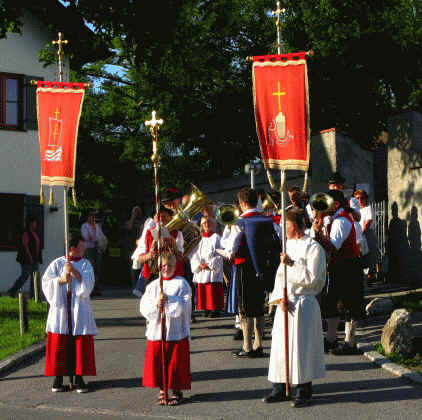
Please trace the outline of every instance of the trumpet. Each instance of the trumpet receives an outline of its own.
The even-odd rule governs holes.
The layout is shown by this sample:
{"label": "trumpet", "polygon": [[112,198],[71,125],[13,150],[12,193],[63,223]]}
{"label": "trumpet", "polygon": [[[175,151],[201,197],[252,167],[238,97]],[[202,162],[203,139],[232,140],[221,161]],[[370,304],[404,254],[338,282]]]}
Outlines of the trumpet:
{"label": "trumpet", "polygon": [[240,211],[238,207],[232,204],[222,204],[218,206],[217,205],[216,216],[217,219],[220,224],[225,226],[228,225],[229,227],[234,224],[240,215]]}

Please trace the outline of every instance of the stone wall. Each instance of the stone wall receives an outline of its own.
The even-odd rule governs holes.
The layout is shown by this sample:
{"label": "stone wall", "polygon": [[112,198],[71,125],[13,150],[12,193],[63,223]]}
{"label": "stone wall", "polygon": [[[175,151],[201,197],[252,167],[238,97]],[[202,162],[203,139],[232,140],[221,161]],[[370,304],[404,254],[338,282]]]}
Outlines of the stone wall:
{"label": "stone wall", "polygon": [[422,206],[422,114],[411,111],[390,118],[388,125],[388,187],[389,209],[389,233],[388,237],[389,269],[391,281],[409,283],[421,283],[422,277],[421,230],[420,226]]}
{"label": "stone wall", "polygon": [[374,194],[373,159],[373,152],[363,149],[351,139],[332,129],[321,131],[321,133],[311,138],[311,160],[310,193],[327,190],[327,180],[333,172],[338,171],[346,178],[345,189],[352,191],[359,185],[366,185],[370,187],[368,192],[371,200]]}

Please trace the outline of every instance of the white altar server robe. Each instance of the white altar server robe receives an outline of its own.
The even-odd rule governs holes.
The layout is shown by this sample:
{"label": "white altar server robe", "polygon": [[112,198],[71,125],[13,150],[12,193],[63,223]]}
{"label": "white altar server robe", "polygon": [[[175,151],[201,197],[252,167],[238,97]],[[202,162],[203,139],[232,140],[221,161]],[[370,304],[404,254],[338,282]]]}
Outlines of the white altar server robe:
{"label": "white altar server robe", "polygon": [[[220,242],[220,236],[215,233],[210,237],[203,237],[191,256],[190,260],[192,272],[194,274],[193,281],[200,284],[211,283],[216,283],[223,282],[223,258],[215,251],[221,247]],[[208,270],[201,270],[199,266],[202,263],[207,263],[210,269]]]}
{"label": "white altar server robe", "polygon": [[[80,273],[82,277],[81,282],[73,278],[70,284],[71,292],[72,335],[95,335],[98,333],[90,302],[90,295],[95,283],[94,272],[91,264],[87,259],[83,258],[78,261],[72,261],[71,263]],[[59,281],[63,274],[66,261],[65,257],[60,257],[50,263],[42,278],[42,286],[43,292],[50,306],[49,312],[47,317],[46,332],[61,334],[68,334],[67,284],[59,284]]]}
{"label": "white altar server robe", "polygon": [[[165,305],[166,327],[166,341],[178,341],[190,336],[191,304],[191,288],[183,277],[177,276],[172,279],[163,281],[163,291],[168,297],[168,301]],[[146,336],[148,340],[154,341],[161,340],[161,317],[159,308],[157,306],[160,296],[160,286],[159,279],[156,279],[147,286],[145,292],[140,301],[140,312],[147,320]]]}
{"label": "white altar server robe", "polygon": [[[288,299],[292,307],[288,317],[288,329],[290,382],[295,385],[310,382],[314,379],[325,377],[325,371],[322,324],[319,304],[315,297],[324,287],[326,276],[326,264],[325,251],[316,241],[306,235],[299,239],[288,240],[286,245],[287,253],[294,262],[293,267],[287,266],[287,279]],[[285,383],[286,379],[285,370],[284,323],[282,307],[278,304],[273,326],[268,380],[273,383]],[[271,295],[271,302],[279,302],[283,295],[284,279],[284,265],[280,264],[276,276],[274,289]]]}

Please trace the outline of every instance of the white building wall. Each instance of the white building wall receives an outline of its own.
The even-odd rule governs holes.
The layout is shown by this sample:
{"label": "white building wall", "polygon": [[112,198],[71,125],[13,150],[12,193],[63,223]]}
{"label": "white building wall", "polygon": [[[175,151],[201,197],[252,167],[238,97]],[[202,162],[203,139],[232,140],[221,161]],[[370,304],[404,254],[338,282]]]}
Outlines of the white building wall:
{"label": "white building wall", "polygon": [[[18,132],[0,129],[0,193],[14,193],[38,195],[40,191],[40,159],[38,135],[38,131],[31,130]],[[7,38],[0,40],[0,72],[21,74],[42,77],[46,80],[57,80],[57,65],[45,68],[38,60],[38,51],[53,39],[41,22],[33,16],[27,15],[24,19],[22,34],[9,34]],[[55,187],[54,196],[56,206],[60,209],[56,212],[50,212],[46,203],[44,211],[44,248],[43,255],[44,263],[40,270],[41,274],[50,261],[58,256],[63,255],[64,243],[63,212],[63,187]],[[0,291],[6,291],[20,274],[20,266],[16,261],[16,252],[0,251]],[[64,80],[68,80],[68,66],[66,66]],[[44,189],[47,203],[48,202],[48,190]],[[27,289],[30,284],[26,284]]]}

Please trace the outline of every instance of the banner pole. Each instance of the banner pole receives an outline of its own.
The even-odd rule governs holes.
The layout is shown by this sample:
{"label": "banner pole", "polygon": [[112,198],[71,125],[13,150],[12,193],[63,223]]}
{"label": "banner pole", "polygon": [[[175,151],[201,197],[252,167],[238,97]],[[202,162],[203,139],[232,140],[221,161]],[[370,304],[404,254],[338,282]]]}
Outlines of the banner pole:
{"label": "banner pole", "polygon": [[[286,377],[286,396],[290,397],[290,378],[289,347],[288,324],[287,284],[287,266],[283,263],[284,277],[283,299],[284,303],[282,303],[284,326],[285,367]],[[280,169],[280,194],[282,218],[282,252],[286,254],[286,216],[285,195],[286,173],[285,169]],[[276,25],[277,27],[277,50],[279,55],[283,53],[283,49],[281,31],[281,14],[285,12],[285,9],[281,9],[280,1],[277,1],[277,7],[276,11],[272,11],[272,15],[277,15]]]}
{"label": "banner pole", "polygon": [[[73,389],[73,379],[75,366],[74,355],[74,343],[72,333],[71,304],[71,285],[68,281],[66,285],[67,297],[67,306],[68,328],[68,358],[67,362],[68,368],[68,373],[70,381],[70,389]],[[65,255],[66,263],[69,263],[69,232],[68,209],[68,186],[63,186],[63,199],[64,221],[64,237]],[[58,59],[58,79],[61,84],[63,81],[63,59],[64,55],[63,48],[63,44],[67,44],[68,41],[62,39],[62,33],[58,32],[58,40],[53,40],[52,43],[59,46],[57,51]]]}

